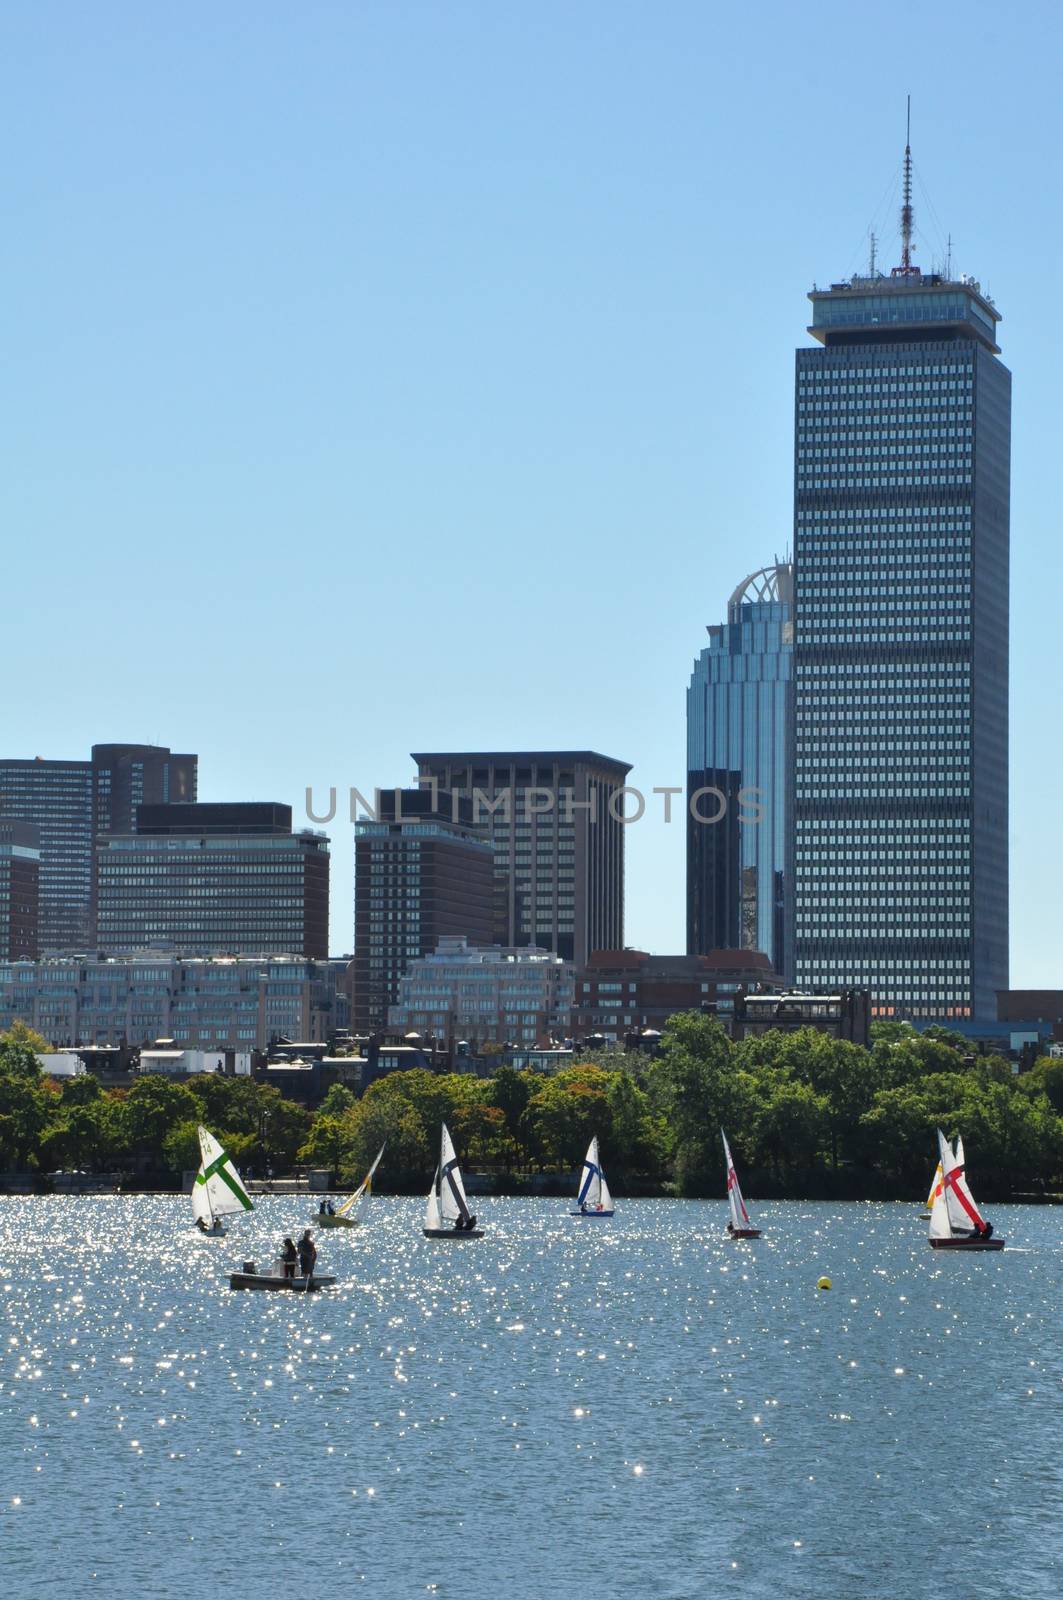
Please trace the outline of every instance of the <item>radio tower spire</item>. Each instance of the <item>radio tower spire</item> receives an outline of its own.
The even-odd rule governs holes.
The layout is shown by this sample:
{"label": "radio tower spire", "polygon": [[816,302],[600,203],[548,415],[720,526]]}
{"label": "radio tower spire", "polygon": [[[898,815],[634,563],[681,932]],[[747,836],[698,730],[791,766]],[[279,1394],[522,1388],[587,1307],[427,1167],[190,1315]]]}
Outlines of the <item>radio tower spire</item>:
{"label": "radio tower spire", "polygon": [[901,271],[903,275],[908,276],[913,272],[911,257],[911,246],[913,223],[912,190],[912,164],[910,144],[910,93],[907,98],[906,146],[904,159],[903,198],[901,214],[901,227],[902,249]]}

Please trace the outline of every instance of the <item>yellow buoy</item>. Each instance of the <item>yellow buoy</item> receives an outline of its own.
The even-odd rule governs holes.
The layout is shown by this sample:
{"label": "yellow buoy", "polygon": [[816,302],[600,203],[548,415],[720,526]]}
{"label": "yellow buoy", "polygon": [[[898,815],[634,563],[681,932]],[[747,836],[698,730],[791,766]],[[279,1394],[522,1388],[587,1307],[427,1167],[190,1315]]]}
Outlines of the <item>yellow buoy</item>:
{"label": "yellow buoy", "polygon": [[817,1284],[817,1289],[822,1290],[830,1290],[832,1287],[832,1283],[830,1278],[826,1276],[819,1277]]}

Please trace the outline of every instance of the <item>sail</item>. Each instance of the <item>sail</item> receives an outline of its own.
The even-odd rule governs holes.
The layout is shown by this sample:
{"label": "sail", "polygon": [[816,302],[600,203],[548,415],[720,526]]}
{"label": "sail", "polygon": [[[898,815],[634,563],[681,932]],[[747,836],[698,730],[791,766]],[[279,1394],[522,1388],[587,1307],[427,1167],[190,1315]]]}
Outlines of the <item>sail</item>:
{"label": "sail", "polygon": [[[939,1160],[937,1170],[928,1201],[930,1212],[929,1239],[951,1238],[952,1231],[949,1219],[943,1173],[943,1161]],[[938,1132],[939,1146],[943,1141],[943,1136]]]}
{"label": "sail", "polygon": [[439,1230],[442,1226],[438,1194],[440,1171],[438,1165],[437,1167],[427,1201],[424,1227],[430,1230]]}
{"label": "sail", "polygon": [[736,1230],[750,1227],[750,1218],[743,1199],[725,1132],[721,1128],[721,1135],[725,1152],[727,1193],[732,1225]]}
{"label": "sail", "polygon": [[962,1141],[958,1140],[956,1153],[951,1149],[939,1130],[939,1147],[941,1154],[945,1200],[950,1228],[953,1234],[965,1235],[977,1230],[982,1231],[985,1225],[965,1180],[963,1165],[957,1156],[962,1156]]}
{"label": "sail", "polygon": [[340,1216],[350,1215],[360,1207],[360,1202],[371,1194],[372,1180],[386,1148],[385,1142],[358,1189],[339,1207],[336,1214]]}
{"label": "sail", "polygon": [[584,1160],[577,1196],[577,1200],[581,1207],[589,1209],[609,1209],[611,1205],[611,1198],[601,1169],[598,1140],[596,1135],[591,1141]]}
{"label": "sail", "polygon": [[439,1175],[439,1209],[444,1222],[454,1224],[459,1217],[468,1220],[470,1216],[460,1169],[449,1131],[443,1123],[441,1139],[441,1155]]}
{"label": "sail", "polygon": [[252,1203],[232,1162],[217,1140],[201,1125],[198,1132],[202,1161],[193,1188],[192,1199],[193,1213],[197,1218],[202,1215],[209,1224],[217,1217],[252,1209]]}

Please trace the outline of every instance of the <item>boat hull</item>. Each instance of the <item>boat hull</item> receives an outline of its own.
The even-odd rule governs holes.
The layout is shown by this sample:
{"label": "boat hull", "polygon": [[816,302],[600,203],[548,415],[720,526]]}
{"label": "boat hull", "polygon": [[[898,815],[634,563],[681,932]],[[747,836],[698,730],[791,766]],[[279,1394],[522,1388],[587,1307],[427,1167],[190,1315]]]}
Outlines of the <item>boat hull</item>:
{"label": "boat hull", "polygon": [[727,1236],[733,1239],[755,1239],[761,1237],[762,1230],[754,1228],[745,1228],[741,1229],[731,1229]]}
{"label": "boat hull", "polygon": [[941,1250],[964,1251],[998,1251],[1004,1249],[1006,1241],[1002,1238],[993,1237],[989,1239],[964,1239],[960,1238],[942,1239],[931,1239],[929,1242],[932,1248]]}
{"label": "boat hull", "polygon": [[575,1210],[570,1212],[570,1216],[587,1220],[602,1220],[612,1218],[615,1214],[613,1209],[598,1211],[587,1211]]}
{"label": "boat hull", "polygon": [[241,1272],[232,1272],[229,1282],[230,1290],[256,1290],[283,1291],[300,1293],[313,1292],[334,1285],[337,1280],[332,1276],[314,1274],[309,1281],[305,1277],[285,1278],[267,1274]]}
{"label": "boat hull", "polygon": [[449,1240],[460,1242],[471,1239],[477,1239],[484,1237],[484,1230],[478,1229],[456,1231],[452,1229],[435,1229],[423,1228],[424,1238],[436,1240]]}
{"label": "boat hull", "polygon": [[215,1222],[213,1226],[209,1228],[202,1228],[196,1227],[195,1231],[198,1236],[208,1238],[226,1237],[227,1232],[226,1228],[219,1222]]}
{"label": "boat hull", "polygon": [[336,1228],[355,1228],[361,1225],[361,1219],[329,1214],[318,1214],[311,1219],[312,1225],[321,1229]]}

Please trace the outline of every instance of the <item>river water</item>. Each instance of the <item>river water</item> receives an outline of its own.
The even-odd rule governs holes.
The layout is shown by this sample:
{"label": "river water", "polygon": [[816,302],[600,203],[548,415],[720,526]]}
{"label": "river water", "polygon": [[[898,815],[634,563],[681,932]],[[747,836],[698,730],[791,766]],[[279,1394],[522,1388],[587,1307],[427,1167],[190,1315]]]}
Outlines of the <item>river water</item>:
{"label": "river water", "polygon": [[195,1236],[186,1201],[166,1196],[0,1200],[0,1590],[11,1600],[93,1595],[134,1600],[267,1594],[532,1600],[553,1594],[681,1600],[717,1595],[894,1600],[1055,1600],[1063,1586],[1063,1213],[1050,1208],[996,1207],[1004,1253],[942,1257],[930,1251],[917,1206],[778,1204],[756,1207],[765,1237],[749,1244],[725,1240],[721,1203],[622,1201],[611,1224],[573,1221],[559,1200],[478,1200],[487,1238],[455,1246],[422,1239],[420,1202],[375,1198],[367,1229],[319,1235],[319,1267],[340,1277],[336,1289],[311,1297],[230,1292],[227,1271],[245,1259],[269,1261],[278,1238],[311,1220],[306,1198],[266,1197],[220,1241]]}

